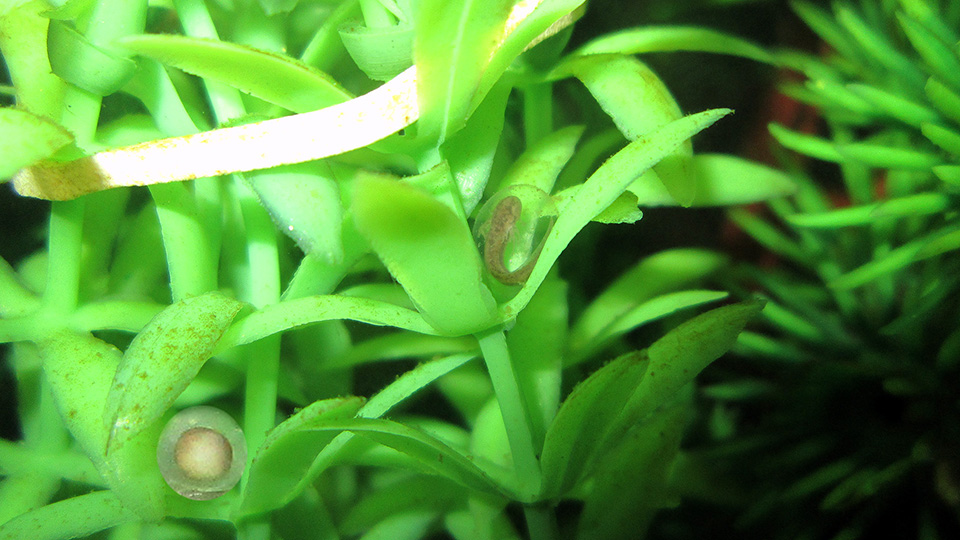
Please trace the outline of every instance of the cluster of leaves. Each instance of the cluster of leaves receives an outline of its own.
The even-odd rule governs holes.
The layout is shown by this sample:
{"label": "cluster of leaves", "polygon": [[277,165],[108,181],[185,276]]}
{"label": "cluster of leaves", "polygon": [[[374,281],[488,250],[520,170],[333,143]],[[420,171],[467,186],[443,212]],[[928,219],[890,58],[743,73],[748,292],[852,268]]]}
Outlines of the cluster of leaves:
{"label": "cluster of leaves", "polygon": [[[827,46],[824,54],[784,52],[780,60],[807,78],[802,84],[785,84],[784,92],[810,107],[822,124],[825,137],[771,125],[773,137],[807,162],[801,167],[794,156],[782,155],[799,187],[795,197],[770,203],[768,217],[742,209],[731,212],[734,222],[780,259],[776,265],[743,268],[735,278],[741,289],[761,290],[770,298],[760,318],[762,325],[740,337],[737,350],[751,360],[740,369],[720,371],[705,394],[714,405],[711,443],[690,462],[713,458],[735,466],[750,503],[740,525],[757,527],[764,538],[857,538],[884,535],[920,538],[952,538],[958,534],[960,410],[956,395],[960,377],[960,284],[957,279],[960,224],[957,219],[960,172],[960,3],[928,0],[834,2],[832,12],[800,1],[793,8]],[[822,171],[814,180],[808,171]]]}
{"label": "cluster of leaves", "polygon": [[[725,205],[783,197],[795,186],[775,171],[727,155],[694,155],[688,139],[729,112],[719,109],[684,117],[660,79],[633,55],[653,51],[698,50],[770,60],[762,50],[722,34],[693,28],[635,28],[595,39],[572,53],[562,52],[583,0],[507,1],[147,0],[3,0],[0,4],[0,45],[18,107],[0,109],[0,177],[42,161],[66,161],[117,146],[164,147],[157,139],[298,114],[340,103],[415,65],[419,121],[400,134],[325,160],[138,190],[114,189],[52,204],[46,247],[13,267],[0,259],[0,342],[10,342],[8,364],[16,375],[22,442],[0,441],[0,538],[70,538],[113,528],[110,538],[219,537],[315,539],[362,535],[415,538],[443,532],[457,538],[552,538],[558,534],[553,507],[561,500],[582,501],[580,520],[563,535],[597,538],[640,535],[656,510],[673,499],[667,480],[689,412],[688,382],[728,348],[761,304],[751,300],[712,309],[676,327],[645,350],[626,354],[596,369],[610,344],[640,325],[726,297],[696,284],[723,264],[723,258],[696,250],[671,250],[639,263],[578,314],[569,312],[567,285],[553,267],[570,242],[588,222],[633,223],[642,217],[637,205]],[[188,501],[165,486],[156,465],[159,428],[174,411],[195,404],[215,404],[242,421],[251,455],[240,487],[213,501]],[[556,110],[554,95],[582,96],[581,83],[616,126],[589,117],[587,131]],[[512,507],[524,510],[527,533],[510,519]]]}

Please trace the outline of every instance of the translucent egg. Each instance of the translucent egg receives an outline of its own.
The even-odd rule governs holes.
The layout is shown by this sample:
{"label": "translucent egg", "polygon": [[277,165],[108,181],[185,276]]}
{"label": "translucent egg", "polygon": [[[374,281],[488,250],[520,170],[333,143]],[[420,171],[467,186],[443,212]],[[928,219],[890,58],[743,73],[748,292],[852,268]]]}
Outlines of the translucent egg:
{"label": "translucent egg", "polygon": [[195,500],[208,500],[221,496],[237,484],[243,472],[247,457],[245,438],[241,429],[231,416],[219,409],[207,406],[198,406],[183,410],[170,419],[161,434],[157,450],[157,459],[161,474],[172,489],[184,497]]}
{"label": "translucent egg", "polygon": [[474,227],[474,234],[482,250],[485,265],[490,275],[503,284],[518,285],[526,281],[536,263],[546,237],[552,227],[557,211],[554,201],[549,195],[533,185],[515,184],[499,191],[490,198],[478,212]]}

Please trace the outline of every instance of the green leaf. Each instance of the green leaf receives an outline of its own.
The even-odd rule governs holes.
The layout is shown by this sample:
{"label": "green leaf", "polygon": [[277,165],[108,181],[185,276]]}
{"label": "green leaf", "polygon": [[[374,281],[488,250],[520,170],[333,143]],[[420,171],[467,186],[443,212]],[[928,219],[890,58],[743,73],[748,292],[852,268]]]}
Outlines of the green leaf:
{"label": "green leaf", "polygon": [[586,348],[610,327],[636,307],[655,297],[677,290],[701,280],[719,270],[726,262],[725,256],[705,250],[684,248],[664,251],[646,257],[624,273],[588,305],[572,328],[569,340],[569,349],[574,350]]}
{"label": "green leaf", "polygon": [[398,332],[366,340],[355,344],[343,354],[342,358],[337,358],[322,367],[329,369],[337,369],[372,362],[410,358],[422,358],[455,353],[477,351],[477,341],[471,337],[458,337],[454,338],[417,334],[409,332]]}
{"label": "green leaf", "polygon": [[880,168],[925,171],[943,163],[941,157],[933,153],[912,149],[866,143],[849,143],[836,146],[838,153],[844,158],[872,168]]}
{"label": "green leaf", "polygon": [[134,52],[198,76],[223,83],[256,97],[298,113],[312,111],[349,100],[353,96],[328,75],[293,58],[243,45],[214,40],[172,35],[154,34],[128,37],[118,41],[121,45]]}
{"label": "green leaf", "polygon": [[385,177],[369,176],[357,179],[353,188],[352,209],[357,227],[367,239],[391,273],[404,288],[429,323],[442,333],[449,335],[461,335],[476,332],[493,325],[496,312],[493,298],[481,280],[482,265],[473,237],[465,222],[457,217],[450,209],[424,191]]}
{"label": "green leaf", "polygon": [[327,421],[337,421],[353,417],[364,403],[363,397],[344,397],[315,402],[289,418],[270,431],[263,444],[257,451],[250,467],[248,481],[244,491],[241,512],[245,514],[255,514],[268,511],[283,505],[290,493],[308,472],[317,455],[337,434],[327,431],[316,431],[311,428]]}
{"label": "green leaf", "polygon": [[[786,173],[756,162],[726,154],[695,154],[690,162],[694,194],[688,205],[694,207],[740,205],[788,196],[796,192],[796,186]],[[672,206],[678,203],[664,188],[662,183],[651,181],[643,177],[628,188],[637,198],[639,206]]]}
{"label": "green leaf", "polygon": [[73,141],[73,136],[63,127],[47,119],[22,110],[10,108],[0,108],[0,181],[6,180],[20,169],[29,166],[38,161],[49,157],[61,148]]}
{"label": "green leaf", "polygon": [[583,349],[574,349],[571,345],[571,350],[565,363],[567,367],[586,359],[592,354],[615,338],[652,321],[660,319],[681,310],[721,300],[727,297],[728,293],[722,291],[700,290],[687,290],[668,293],[650,299],[636,305],[631,309],[613,320],[604,328],[602,332],[592,338]]}
{"label": "green leaf", "polygon": [[955,130],[932,124],[924,124],[920,126],[921,131],[925,137],[941,148],[957,156],[960,156],[960,135]]}
{"label": "green leaf", "polygon": [[468,488],[488,494],[500,494],[501,490],[488,476],[467,457],[427,433],[400,423],[388,420],[365,418],[355,418],[351,420],[335,421],[325,421],[318,425],[312,426],[311,429],[326,431],[349,431],[366,437],[378,443],[396,450],[413,458],[423,466]]}
{"label": "green leaf", "polygon": [[518,317],[516,323],[507,335],[507,341],[521,393],[527,399],[527,410],[533,425],[534,441],[542,441],[547,426],[556,414],[560,398],[562,360],[568,327],[567,285],[556,276],[546,280],[525,310]]}
{"label": "green leaf", "polygon": [[631,143],[604,163],[576,191],[563,207],[553,227],[547,236],[539,258],[529,278],[515,297],[501,307],[501,314],[506,319],[511,319],[523,308],[552,267],[559,256],[576,234],[596,216],[613,203],[633,181],[664,157],[671,154],[682,143],[729,113],[730,109],[716,109],[685,117],[673,122],[651,134]]}
{"label": "green leaf", "polygon": [[621,539],[625,530],[638,539],[643,537],[657,511],[668,505],[672,495],[669,489],[669,479],[673,464],[678,454],[687,417],[690,413],[687,407],[680,405],[657,414],[642,424],[634,427],[626,435],[623,441],[600,461],[579,522],[577,538],[585,540]]}
{"label": "green leaf", "polygon": [[[357,415],[366,418],[376,418],[385,414],[398,404],[441,377],[447,374],[473,359],[474,355],[464,354],[446,357],[422,364],[404,374],[395,381],[373,396],[360,409]],[[350,433],[342,433],[329,441],[325,438],[310,439],[321,446],[312,448],[313,455],[309,468],[294,486],[290,486],[285,493],[280,494],[278,489],[276,501],[269,503],[270,507],[278,507],[287,503],[305,490],[316,477],[333,464],[344,447],[354,436]],[[255,501],[250,508],[263,508],[264,501]],[[335,400],[328,400],[324,402],[337,406]],[[250,493],[251,499],[259,497],[255,494]],[[305,448],[297,450],[306,452]],[[324,407],[317,405],[318,410]]]}
{"label": "green leaf", "polygon": [[280,231],[293,239],[305,254],[313,255],[329,264],[341,263],[344,256],[341,231],[343,219],[339,188],[333,172],[324,161],[302,166],[288,166],[245,175],[254,191]]}
{"label": "green leaf", "polygon": [[960,85],[960,63],[956,52],[949,46],[957,42],[956,37],[949,41],[943,41],[920,22],[913,18],[898,12],[896,16],[907,37],[914,48],[931,68],[931,72],[956,86]]}
{"label": "green leaf", "polygon": [[517,23],[494,52],[483,75],[477,92],[472,101],[470,109],[475,109],[489,91],[521,53],[536,43],[539,37],[560,25],[568,24],[580,16],[585,7],[585,0],[541,0],[531,13]]}
{"label": "green leaf", "polygon": [[618,433],[622,433],[667,402],[702,370],[733,347],[739,334],[748,322],[763,310],[764,301],[752,300],[714,309],[684,322],[651,345],[647,352],[649,365],[643,377],[617,421],[611,429],[608,438],[616,440]]}
{"label": "green leaf", "polygon": [[430,512],[442,514],[456,506],[463,504],[465,491],[458,485],[440,477],[419,475],[399,478],[385,485],[378,486],[377,490],[368,494],[351,507],[348,514],[344,517],[341,530],[344,535],[360,535],[393,516],[409,514],[413,512]]}
{"label": "green leaf", "polygon": [[770,133],[780,144],[789,149],[805,155],[826,161],[836,162],[840,162],[844,159],[837,150],[836,146],[833,142],[821,138],[792,131],[778,124],[773,123],[769,125]]}
{"label": "green leaf", "polygon": [[577,386],[564,401],[546,433],[541,458],[542,477],[541,498],[552,499],[563,497],[575,484],[584,472],[584,467],[590,454],[595,451],[616,418],[643,377],[648,363],[645,353],[629,353],[612,361],[592,374]]}
{"label": "green leaf", "polygon": [[740,331],[762,308],[762,301],[749,301],[712,310],[683,323],[657,341],[647,351],[625,355],[604,366],[576,388],[564,402],[547,434],[541,461],[544,475],[542,496],[550,498],[560,497],[576,484],[579,478],[595,464],[602,466],[608,453],[619,444],[627,432],[657,410],[673,400],[675,395],[701,371],[733,346]]}
{"label": "green leaf", "polygon": [[883,113],[914,127],[920,127],[920,124],[939,121],[939,115],[927,106],[886,90],[863,84],[851,84],[846,87],[864,100],[878,112]]}
{"label": "green leaf", "polygon": [[499,187],[500,191],[509,186],[523,184],[533,186],[546,193],[551,193],[558,176],[573,155],[584,129],[583,126],[568,126],[546,136],[521,154],[509,168]]}
{"label": "green leaf", "polygon": [[927,79],[923,72],[914,61],[902,54],[890,40],[887,34],[873,27],[866,21],[850,6],[838,4],[835,9],[836,19],[839,24],[846,29],[859,46],[860,50],[889,70],[893,76],[899,78],[902,82],[922,88]]}
{"label": "green leaf", "polygon": [[159,520],[164,514],[164,493],[167,489],[157,467],[156,454],[159,426],[153,426],[132,437],[120,448],[106,456],[109,429],[104,422],[104,414],[109,404],[108,398],[121,356],[117,349],[91,336],[62,331],[39,343],[44,372],[49,382],[59,411],[67,428],[96,467],[98,471],[124,506],[146,520]]}
{"label": "green leaf", "polygon": [[403,23],[382,27],[372,27],[357,23],[349,23],[339,28],[339,34],[344,46],[360,69],[372,80],[387,81],[411,66],[413,62],[413,51],[414,31],[412,26]]}
{"label": "green leaf", "polygon": [[[681,110],[665,85],[651,69],[635,58],[618,55],[592,55],[575,58],[559,69],[568,69],[584,84],[627,139],[633,141],[650,134],[683,116]],[[656,174],[671,195],[683,206],[689,206],[695,195],[695,181],[690,169],[690,159],[693,153],[692,144],[684,140],[676,151],[665,157],[653,167]]]}
{"label": "green leaf", "polygon": [[505,81],[493,88],[469,118],[464,128],[446,140],[441,148],[441,155],[447,160],[458,187],[464,211],[469,215],[479,203],[489,180],[495,156],[503,131],[507,101],[513,87]]}
{"label": "green leaf", "polygon": [[471,103],[476,94],[485,70],[502,35],[512,4],[511,0],[423,0],[418,4],[414,43],[414,59],[417,69],[417,87],[420,114],[418,136],[441,142],[463,127],[472,110]]}
{"label": "green leaf", "polygon": [[793,225],[810,228],[837,228],[855,225],[870,225],[883,218],[903,218],[941,213],[950,207],[950,199],[945,193],[929,192],[891,199],[881,202],[838,209],[826,212],[806,214],[793,214],[786,217],[787,221]]}
{"label": "green leaf", "polygon": [[47,505],[18,516],[0,526],[0,540],[62,540],[87,536],[118,525],[136,520],[136,516],[123,506],[119,499],[110,491],[97,491]]}
{"label": "green leaf", "polygon": [[931,104],[942,114],[955,122],[960,122],[960,96],[955,91],[945,84],[933,77],[929,78],[925,87],[925,92]]}
{"label": "green leaf", "polygon": [[616,53],[629,55],[656,52],[686,51],[715,53],[739,56],[774,65],[776,59],[762,48],[745,40],[716,31],[703,28],[674,26],[652,26],[627,29],[606,34],[589,42],[574,52],[575,56],[583,55]]}
{"label": "green leaf", "polygon": [[851,37],[847,31],[838,24],[834,16],[827,11],[806,1],[793,0],[790,5],[809,27],[834,48],[843,56],[852,60],[865,60],[861,50]]}
{"label": "green leaf", "polygon": [[134,61],[93,43],[68,24],[59,20],[50,20],[48,37],[48,50],[50,66],[54,73],[69,83],[99,96],[107,96],[117,91],[135,74],[137,66]]}
{"label": "green leaf", "polygon": [[251,343],[270,335],[317,322],[341,319],[355,320],[369,324],[384,326],[392,326],[426,334],[436,334],[432,327],[417,312],[385,302],[363,298],[333,295],[317,295],[288,300],[267,306],[236,321],[227,331],[217,346],[217,351],[223,351],[235,346]]}
{"label": "green leaf", "polygon": [[242,307],[243,303],[218,293],[208,293],[203,295],[178,301],[162,311],[136,336],[124,354],[112,383],[103,417],[110,434],[106,451],[113,452],[128,440],[158,420],[193,379],[211,355],[218,340]]}

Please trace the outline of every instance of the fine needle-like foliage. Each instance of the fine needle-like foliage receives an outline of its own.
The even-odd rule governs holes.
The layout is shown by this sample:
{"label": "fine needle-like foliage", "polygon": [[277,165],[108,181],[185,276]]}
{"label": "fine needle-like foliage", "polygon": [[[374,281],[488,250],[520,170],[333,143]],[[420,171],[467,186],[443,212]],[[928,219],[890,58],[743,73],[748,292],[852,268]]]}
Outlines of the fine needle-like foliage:
{"label": "fine needle-like foliage", "polygon": [[[819,55],[787,51],[778,58],[804,76],[803,83],[786,84],[784,92],[810,106],[823,125],[820,133],[806,133],[773,123],[771,133],[789,152],[780,151],[799,188],[795,197],[774,201],[760,214],[740,208],[731,212],[732,220],[778,258],[772,267],[745,266],[731,276],[733,287],[765,294],[769,299],[756,325],[740,336],[737,350],[749,359],[740,369],[719,369],[703,392],[713,405],[707,444],[687,457],[691,472],[707,462],[739,473],[715,484],[742,498],[723,496],[740,508],[739,526],[761,538],[953,538],[960,534],[960,477],[957,386],[960,381],[960,288],[958,282],[960,155],[960,5],[954,1],[836,1],[830,11],[799,0],[792,7],[824,43],[826,52]],[[721,494],[713,487],[701,492],[712,500]]]}
{"label": "fine needle-like foliage", "polygon": [[[731,155],[695,155],[691,138],[732,112],[721,108],[685,115],[664,84],[635,54],[691,50],[772,60],[752,44],[717,32],[689,27],[635,28],[566,51],[573,25],[588,6],[581,0],[65,0],[0,0],[0,51],[10,76],[11,105],[0,109],[0,174],[21,196],[52,199],[43,249],[19,261],[0,260],[0,339],[14,377],[22,441],[0,441],[0,539],[60,539],[96,534],[116,540],[163,538],[325,539],[348,538],[638,538],[674,495],[669,480],[692,409],[692,379],[727,350],[762,305],[761,300],[725,301],[727,293],[703,287],[726,258],[696,248],[668,250],[640,261],[594,299],[557,269],[573,240],[590,222],[634,224],[642,206],[713,206],[754,202],[791,194],[795,184],[781,173]],[[616,357],[633,328],[671,317],[646,348]],[[177,411],[218,409],[210,423],[183,425]],[[583,510],[558,522],[555,508],[572,500]],[[564,108],[587,94],[595,101],[574,114]]]}

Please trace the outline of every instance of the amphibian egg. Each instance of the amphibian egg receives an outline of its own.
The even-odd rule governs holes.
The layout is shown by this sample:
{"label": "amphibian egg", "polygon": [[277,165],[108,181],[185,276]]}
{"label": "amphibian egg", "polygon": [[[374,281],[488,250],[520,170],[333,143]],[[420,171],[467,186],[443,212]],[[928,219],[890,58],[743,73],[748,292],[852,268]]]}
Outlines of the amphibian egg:
{"label": "amphibian egg", "polygon": [[208,500],[221,496],[237,484],[242,474],[247,458],[246,445],[242,430],[228,414],[219,409],[207,406],[197,406],[180,411],[167,423],[161,435],[157,450],[157,458],[160,471],[168,485],[182,496],[195,500]]}

